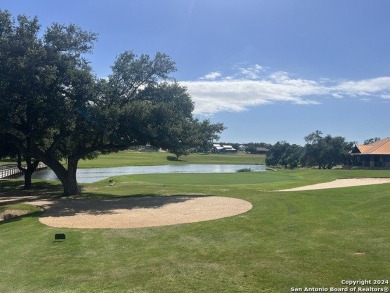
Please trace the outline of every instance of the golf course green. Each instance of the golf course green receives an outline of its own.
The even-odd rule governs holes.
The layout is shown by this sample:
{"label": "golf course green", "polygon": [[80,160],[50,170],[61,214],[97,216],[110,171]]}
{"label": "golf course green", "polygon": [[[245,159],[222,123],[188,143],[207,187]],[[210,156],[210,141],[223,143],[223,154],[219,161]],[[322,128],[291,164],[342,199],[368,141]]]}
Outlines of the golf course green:
{"label": "golf course green", "polygon": [[[388,280],[390,275],[390,184],[305,191],[281,192],[277,190],[346,178],[390,177],[390,171],[298,169],[227,174],[169,174],[121,176],[91,184],[82,184],[83,195],[92,198],[148,196],[212,195],[238,198],[250,202],[254,207],[246,213],[232,217],[209,221],[160,227],[132,229],[77,229],[53,228],[39,223],[39,217],[42,212],[28,205],[1,204],[0,209],[28,209],[28,214],[14,219],[0,222],[0,292],[288,292],[301,288],[345,288],[344,280]],[[33,194],[48,198],[61,194],[61,186],[54,182],[34,182],[35,190],[31,193],[22,190],[23,181],[11,180],[0,180],[0,196]],[[253,157],[241,159],[232,156],[225,160],[253,163]],[[66,233],[66,241],[54,241],[55,233]],[[99,165],[98,161],[85,161],[94,167]],[[115,153],[109,160],[115,165]],[[110,164],[104,160],[100,164],[106,166]],[[154,153],[150,161],[157,161]],[[182,160],[198,160],[190,157]],[[386,285],[374,285],[382,289]],[[141,163],[149,160],[144,158]]]}

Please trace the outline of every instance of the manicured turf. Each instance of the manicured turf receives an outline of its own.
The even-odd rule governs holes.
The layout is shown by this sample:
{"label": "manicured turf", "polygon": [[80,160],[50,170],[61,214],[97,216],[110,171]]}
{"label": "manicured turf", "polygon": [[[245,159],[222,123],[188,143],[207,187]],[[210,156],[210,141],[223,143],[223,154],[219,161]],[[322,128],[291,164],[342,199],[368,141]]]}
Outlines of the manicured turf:
{"label": "manicured turf", "polygon": [[79,167],[82,168],[117,167],[124,166],[150,166],[155,165],[178,164],[264,164],[265,159],[265,155],[237,154],[191,154],[188,156],[182,156],[179,161],[175,161],[173,154],[162,152],[148,152],[124,151],[123,152],[113,153],[105,155],[100,155],[97,159],[91,160],[79,161]]}
{"label": "manicured turf", "polygon": [[[111,167],[134,166],[148,166],[174,164],[265,164],[265,155],[240,154],[192,154],[180,157],[178,161],[175,159],[173,154],[162,152],[146,152],[130,151],[131,150],[101,155],[92,160],[79,160],[79,168],[98,168]],[[5,165],[16,165],[15,160],[8,159],[0,160],[0,166]],[[66,164],[65,160],[63,163]]]}
{"label": "manicured turf", "polygon": [[[343,287],[341,280],[378,279],[388,279],[390,275],[390,184],[311,191],[289,192],[278,192],[277,189],[328,181],[338,178],[367,177],[390,177],[390,171],[299,170],[293,171],[280,170],[275,172],[223,174],[194,174],[144,175],[115,177],[113,186],[107,180],[83,186],[84,194],[92,196],[129,196],[161,194],[184,194],[193,193],[229,196],[243,199],[253,203],[253,209],[247,213],[234,217],[205,222],[153,228],[110,230],[112,229],[56,229],[40,224],[36,214],[0,224],[0,292],[290,292],[292,287]],[[54,242],[54,233],[64,232],[68,238],[62,242]],[[0,181],[0,191],[18,184],[13,181]],[[40,184],[41,188],[56,188],[56,185]]]}
{"label": "manicured turf", "polygon": [[16,162],[14,160],[6,159],[2,159],[4,160],[0,160],[0,167],[8,165],[11,165],[16,166]]}

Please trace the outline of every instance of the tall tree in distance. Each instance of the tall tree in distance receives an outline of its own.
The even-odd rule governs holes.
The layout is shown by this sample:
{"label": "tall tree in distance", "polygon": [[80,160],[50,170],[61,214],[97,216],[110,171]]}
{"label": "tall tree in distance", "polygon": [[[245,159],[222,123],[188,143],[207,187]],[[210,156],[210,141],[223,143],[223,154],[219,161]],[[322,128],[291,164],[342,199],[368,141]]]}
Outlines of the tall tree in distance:
{"label": "tall tree in distance", "polygon": [[373,137],[375,138],[371,138],[364,141],[364,145],[367,145],[378,141],[382,139],[378,137]]}
{"label": "tall tree in distance", "polygon": [[285,167],[283,168],[288,168],[293,169],[298,167],[300,161],[300,157],[302,152],[302,147],[298,145],[294,144],[291,145],[285,141],[281,141],[270,147],[265,161],[266,165],[275,166],[279,165]]}
{"label": "tall tree in distance", "polygon": [[336,165],[345,163],[349,156],[349,151],[351,150],[353,143],[351,142],[347,142],[344,137],[337,136],[333,137],[330,135],[322,136],[322,132],[317,130],[305,137],[306,143],[301,160],[301,165],[309,167],[316,166],[320,169],[330,169],[336,166]]}
{"label": "tall tree in distance", "polygon": [[190,120],[179,123],[180,127],[176,129],[179,131],[175,134],[177,141],[172,137],[169,142],[166,146],[170,153],[176,154],[176,160],[179,160],[180,156],[187,155],[191,153],[191,151],[198,151],[206,153],[210,151],[212,147],[212,142],[220,137],[217,135],[225,129],[222,123],[211,124],[208,119],[201,122],[197,119],[193,120]]}

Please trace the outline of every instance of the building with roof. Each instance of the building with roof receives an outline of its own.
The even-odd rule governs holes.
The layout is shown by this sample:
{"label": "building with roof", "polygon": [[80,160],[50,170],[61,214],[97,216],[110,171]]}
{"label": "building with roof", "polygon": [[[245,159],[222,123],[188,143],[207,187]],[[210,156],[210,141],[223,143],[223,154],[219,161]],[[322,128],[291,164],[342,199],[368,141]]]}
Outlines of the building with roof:
{"label": "building with roof", "polygon": [[214,153],[237,153],[237,150],[230,145],[226,145],[214,144],[213,145],[211,152]]}
{"label": "building with roof", "polygon": [[371,169],[381,168],[390,169],[390,138],[386,138],[367,145],[355,145],[350,153],[352,156],[351,165],[366,168],[373,168]]}

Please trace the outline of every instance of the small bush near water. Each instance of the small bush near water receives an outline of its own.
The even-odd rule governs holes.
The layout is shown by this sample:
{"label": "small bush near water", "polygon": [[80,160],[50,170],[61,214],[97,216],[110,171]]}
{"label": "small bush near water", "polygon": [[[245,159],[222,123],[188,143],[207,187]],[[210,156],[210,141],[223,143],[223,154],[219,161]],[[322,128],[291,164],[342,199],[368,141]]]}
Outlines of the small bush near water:
{"label": "small bush near water", "polygon": [[237,172],[252,172],[252,169],[250,168],[245,168],[237,170]]}

